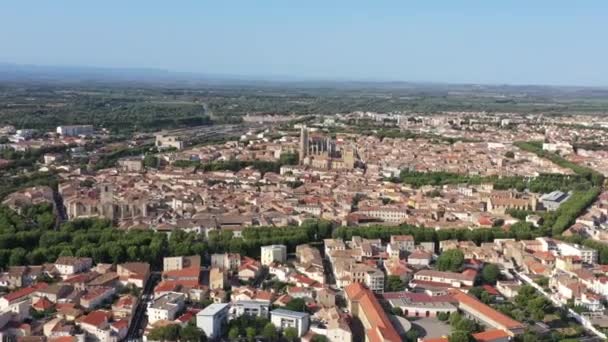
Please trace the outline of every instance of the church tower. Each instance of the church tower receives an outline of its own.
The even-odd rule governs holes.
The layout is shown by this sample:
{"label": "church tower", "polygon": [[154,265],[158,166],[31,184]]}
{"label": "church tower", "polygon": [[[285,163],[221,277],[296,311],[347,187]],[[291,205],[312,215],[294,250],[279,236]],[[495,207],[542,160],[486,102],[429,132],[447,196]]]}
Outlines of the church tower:
{"label": "church tower", "polygon": [[306,126],[302,126],[300,134],[299,156],[300,164],[308,154],[309,147],[309,143],[308,130]]}
{"label": "church tower", "polygon": [[100,201],[104,204],[110,204],[113,202],[114,194],[113,188],[113,184],[105,182],[100,184],[99,185],[100,197]]}

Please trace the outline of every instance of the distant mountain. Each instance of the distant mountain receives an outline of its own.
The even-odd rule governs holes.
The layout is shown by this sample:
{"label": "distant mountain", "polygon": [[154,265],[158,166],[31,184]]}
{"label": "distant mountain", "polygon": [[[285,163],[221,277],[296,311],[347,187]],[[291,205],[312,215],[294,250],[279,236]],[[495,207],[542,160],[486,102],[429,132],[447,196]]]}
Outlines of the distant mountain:
{"label": "distant mountain", "polygon": [[437,95],[469,95],[499,97],[501,96],[514,97],[537,96],[590,97],[608,98],[608,88],[568,86],[457,84],[422,82],[337,80],[307,80],[280,76],[264,77],[177,72],[150,68],[121,68],[29,65],[9,63],[0,63],[0,82],[23,83],[78,84],[119,84],[170,87],[231,86],[313,89],[311,88],[325,88],[351,90],[361,89],[383,91],[398,90],[420,94]]}

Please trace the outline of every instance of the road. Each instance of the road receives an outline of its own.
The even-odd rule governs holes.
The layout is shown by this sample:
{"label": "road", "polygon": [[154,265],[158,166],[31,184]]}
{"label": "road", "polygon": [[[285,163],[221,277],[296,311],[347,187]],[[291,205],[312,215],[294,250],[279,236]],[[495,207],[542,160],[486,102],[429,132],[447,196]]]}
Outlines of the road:
{"label": "road", "polygon": [[56,228],[58,228],[63,221],[64,223],[68,219],[66,211],[63,202],[62,198],[58,191],[54,190],[53,191],[53,199],[55,204],[56,216]]}
{"label": "road", "polygon": [[146,314],[147,304],[148,299],[152,295],[154,288],[161,278],[160,272],[152,272],[150,277],[146,284],[145,288],[141,293],[137,307],[133,315],[125,341],[141,341],[142,333],[145,327],[143,324],[145,322],[144,318]]}

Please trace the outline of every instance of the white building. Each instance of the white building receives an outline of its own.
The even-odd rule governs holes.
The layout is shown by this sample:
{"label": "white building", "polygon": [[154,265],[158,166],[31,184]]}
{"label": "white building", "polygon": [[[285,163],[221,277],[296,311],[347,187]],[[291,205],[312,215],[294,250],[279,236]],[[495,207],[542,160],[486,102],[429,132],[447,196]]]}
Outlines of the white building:
{"label": "white building", "polygon": [[170,148],[174,148],[178,150],[182,150],[184,148],[184,144],[183,142],[179,137],[171,135],[165,135],[167,134],[160,133],[155,136],[155,146],[160,150]]}
{"label": "white building", "polygon": [[231,316],[234,318],[239,317],[243,315],[256,316],[261,317],[268,318],[270,305],[270,300],[238,300],[233,303],[230,309]]}
{"label": "white building", "polygon": [[278,329],[283,330],[290,327],[295,328],[299,338],[307,333],[309,329],[310,317],[308,313],[298,312],[289,310],[279,309],[271,311],[271,323],[275,325]]}
{"label": "white building", "polygon": [[59,257],[55,263],[55,267],[60,274],[65,277],[71,275],[82,272],[87,271],[92,267],[92,258],[67,257]]}
{"label": "white building", "polygon": [[565,256],[575,256],[580,258],[584,262],[588,264],[593,264],[597,263],[598,259],[598,254],[597,250],[585,247],[580,245],[575,244],[561,243],[556,244],[560,254],[560,255]]}
{"label": "white building", "polygon": [[198,328],[202,329],[207,337],[212,340],[221,337],[227,326],[229,313],[229,305],[224,303],[220,304],[211,304],[201,311],[196,316],[196,323]]}
{"label": "white building", "polygon": [[267,266],[274,262],[284,263],[286,260],[287,250],[285,245],[270,245],[266,246],[261,246],[261,263]]}
{"label": "white building", "polygon": [[94,131],[93,126],[91,125],[71,125],[69,126],[58,126],[56,130],[57,134],[59,134],[63,136],[88,136],[93,135]]}
{"label": "white building", "polygon": [[185,297],[184,294],[178,293],[167,293],[154,300],[151,306],[147,308],[148,322],[150,325],[160,320],[174,320],[176,317],[178,312],[182,310],[184,306]]}

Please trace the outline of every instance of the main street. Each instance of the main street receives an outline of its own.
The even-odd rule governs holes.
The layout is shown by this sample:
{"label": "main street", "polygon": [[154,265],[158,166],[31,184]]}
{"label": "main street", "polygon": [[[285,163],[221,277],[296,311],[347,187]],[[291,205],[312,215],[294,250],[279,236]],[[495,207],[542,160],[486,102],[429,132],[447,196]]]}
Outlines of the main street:
{"label": "main street", "polygon": [[152,272],[148,280],[144,289],[140,295],[137,307],[133,315],[126,338],[126,341],[140,341],[145,327],[145,322],[148,322],[145,319],[148,300],[153,297],[153,290],[154,288],[161,278],[160,272]]}

